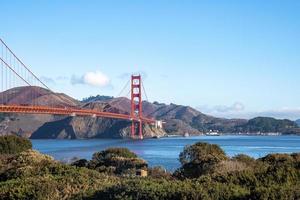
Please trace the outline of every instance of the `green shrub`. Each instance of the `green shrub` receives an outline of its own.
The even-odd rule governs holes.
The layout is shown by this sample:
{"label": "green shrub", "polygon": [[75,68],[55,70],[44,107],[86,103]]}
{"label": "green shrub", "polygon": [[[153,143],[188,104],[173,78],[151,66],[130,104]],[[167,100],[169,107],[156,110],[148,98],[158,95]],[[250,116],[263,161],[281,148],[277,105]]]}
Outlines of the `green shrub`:
{"label": "green shrub", "polygon": [[172,174],[170,172],[166,171],[166,169],[161,166],[155,166],[157,167],[148,168],[148,175],[152,178],[163,179],[161,178],[166,179],[172,179]]}
{"label": "green shrub", "polygon": [[242,163],[253,165],[251,164],[255,163],[256,160],[253,158],[247,155],[243,154],[239,154],[233,157],[232,158],[233,161],[244,162]]}
{"label": "green shrub", "polygon": [[182,165],[181,169],[176,172],[175,175],[178,176],[182,176],[188,178],[196,178],[204,174],[206,174],[213,171],[216,166],[222,161],[224,161],[228,159],[224,151],[217,145],[199,142],[195,144],[190,146],[186,146],[179,156],[179,159]]}
{"label": "green shrub", "polygon": [[120,183],[106,189],[97,192],[92,196],[87,199],[111,199],[120,200],[124,199],[129,200],[182,200],[202,200],[210,199],[204,187],[198,187],[190,181],[169,181],[162,179],[139,179],[134,179],[126,180]]}
{"label": "green shrub", "polygon": [[39,174],[43,170],[44,170],[52,163],[56,163],[53,159],[52,157],[45,155],[33,150],[28,150],[20,153],[4,157],[3,158],[2,162],[4,163],[3,164],[0,169],[0,181],[5,181],[10,179],[28,177]]}
{"label": "green shrub", "polygon": [[31,144],[30,140],[13,135],[9,135],[7,136],[0,136],[0,154],[12,154],[19,153],[21,152],[32,148],[32,144]]}
{"label": "green shrub", "polygon": [[88,167],[88,162],[89,164],[88,160],[84,159],[81,159],[77,160],[71,163],[73,164],[70,165],[74,166],[79,167]]}
{"label": "green shrub", "polygon": [[105,172],[115,174],[123,174],[127,172],[132,171],[134,175],[135,174],[134,170],[137,169],[147,168],[147,163],[143,160],[137,157],[138,156],[134,153],[125,148],[109,148],[109,149],[99,152],[95,153],[92,158],[88,165],[88,168],[97,170],[100,172]]}
{"label": "green shrub", "polygon": [[[177,179],[160,167],[148,168],[149,177],[143,178],[132,176],[115,176],[115,174],[134,174],[137,168],[145,166],[145,162],[127,149],[109,149],[94,154],[92,161],[79,160],[71,165],[61,163],[48,156],[33,150],[29,150],[16,154],[0,154],[0,199],[97,199],[168,200],[230,200],[249,199],[253,200],[300,199],[300,172],[299,167],[300,153],[288,154],[271,154],[256,160],[245,155],[238,155],[229,160],[223,151],[217,146],[204,143],[197,143],[185,148],[181,155],[182,166],[177,172],[182,179]],[[86,167],[95,167],[90,170]]]}
{"label": "green shrub", "polygon": [[218,174],[210,175],[212,180],[215,182],[219,183],[230,184],[238,185],[251,188],[251,187],[255,187],[259,184],[255,174],[253,170],[245,170],[243,171],[235,171],[227,173],[222,174]]}
{"label": "green shrub", "polygon": [[291,165],[293,162],[293,157],[291,155],[287,154],[270,154],[266,156],[259,159],[261,161],[268,164],[273,165],[279,166],[286,165]]}
{"label": "green shrub", "polygon": [[295,167],[296,168],[300,170],[300,153],[295,153],[291,154],[291,155],[294,161],[294,165]]}
{"label": "green shrub", "polygon": [[39,178],[35,177],[33,178],[15,179],[8,181],[4,182],[0,182],[0,195],[1,199],[14,200],[12,199],[33,200],[37,199],[35,200],[42,199],[40,200],[49,199],[58,200],[60,195],[57,189],[57,187],[58,183],[54,180],[50,178]]}
{"label": "green shrub", "polygon": [[255,200],[287,200],[300,199],[300,185],[288,185],[290,186],[284,185],[268,185],[270,186],[257,187],[252,190],[250,195],[246,198],[248,199]]}
{"label": "green shrub", "polygon": [[118,178],[113,176],[107,176],[96,171],[85,168],[80,168],[61,163],[53,160],[50,156],[44,155],[32,150],[30,150],[17,154],[11,157],[7,157],[6,166],[0,168],[0,199],[73,199],[73,196],[87,196],[93,193],[93,191],[105,189],[118,182]]}
{"label": "green shrub", "polygon": [[105,150],[94,154],[92,159],[95,160],[99,160],[108,159],[114,157],[132,158],[137,158],[138,156],[134,153],[129,150],[130,149],[124,148],[109,148]]}
{"label": "green shrub", "polygon": [[256,162],[260,163],[261,167],[256,169],[257,176],[260,181],[264,186],[276,184],[278,183],[283,184],[287,184],[292,185],[296,184],[300,182],[300,171],[298,167],[299,162],[297,160],[297,155],[295,154],[290,155],[288,154],[270,154],[260,159]]}
{"label": "green shrub", "polygon": [[187,146],[185,147],[183,152],[180,153],[179,158],[180,161],[182,165],[190,163],[205,163],[203,162],[212,163],[217,163],[223,160],[226,160],[227,158],[224,151],[217,145],[199,142],[193,145]]}

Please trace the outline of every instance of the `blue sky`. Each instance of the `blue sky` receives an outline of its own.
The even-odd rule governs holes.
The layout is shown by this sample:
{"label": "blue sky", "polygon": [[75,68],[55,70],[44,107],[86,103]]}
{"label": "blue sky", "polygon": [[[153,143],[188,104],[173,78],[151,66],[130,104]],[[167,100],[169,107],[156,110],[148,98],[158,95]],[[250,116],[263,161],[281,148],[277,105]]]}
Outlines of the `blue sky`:
{"label": "blue sky", "polygon": [[203,112],[222,117],[252,117],[257,115],[272,116],[280,118],[300,118],[300,79],[298,78],[300,70],[300,1],[282,0],[208,1],[169,1],[165,0],[155,1],[124,1],[61,1],[57,0],[47,1],[8,1],[0,0],[0,36],[34,72],[44,79],[53,90],[66,93],[79,99],[91,95],[101,94],[106,95],[117,95],[129,78],[127,74],[139,72],[144,75],[144,82],[149,100],[193,106]]}

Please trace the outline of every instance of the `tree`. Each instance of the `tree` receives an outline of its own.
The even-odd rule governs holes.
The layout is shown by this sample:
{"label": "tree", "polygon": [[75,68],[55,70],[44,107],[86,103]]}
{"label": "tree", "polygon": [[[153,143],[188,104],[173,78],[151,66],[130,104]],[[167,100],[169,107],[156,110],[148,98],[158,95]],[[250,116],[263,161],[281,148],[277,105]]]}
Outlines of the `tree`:
{"label": "tree", "polygon": [[89,168],[91,169],[95,169],[102,172],[106,172],[119,174],[126,173],[132,170],[132,174],[137,169],[147,168],[147,164],[144,160],[140,159],[137,155],[126,148],[109,148],[109,149],[99,152],[95,153],[92,158],[92,159],[89,163]]}
{"label": "tree", "polygon": [[179,156],[179,159],[182,165],[182,166],[179,171],[176,172],[177,175],[181,174],[180,175],[187,178],[196,178],[200,176],[208,173],[212,171],[220,162],[228,159],[224,151],[217,145],[199,142],[195,144],[190,146],[186,146]]}
{"label": "tree", "polygon": [[81,167],[87,167],[88,165],[88,161],[85,159],[80,159],[78,160],[77,160],[71,163],[72,166]]}
{"label": "tree", "polygon": [[32,144],[30,140],[13,135],[8,135],[10,136],[0,136],[0,154],[15,154],[32,148]]}

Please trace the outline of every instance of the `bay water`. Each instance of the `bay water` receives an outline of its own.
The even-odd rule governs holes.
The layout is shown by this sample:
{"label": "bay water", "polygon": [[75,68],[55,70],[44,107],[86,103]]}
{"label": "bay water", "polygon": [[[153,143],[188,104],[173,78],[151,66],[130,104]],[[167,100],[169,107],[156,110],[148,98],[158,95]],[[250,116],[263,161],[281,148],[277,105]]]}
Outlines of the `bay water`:
{"label": "bay water", "polygon": [[150,166],[162,166],[168,170],[173,171],[180,166],[178,158],[180,153],[186,145],[190,145],[199,142],[205,142],[213,144],[218,144],[225,151],[227,155],[232,156],[243,153],[256,158],[264,156],[271,153],[289,153],[300,152],[300,136],[233,136],[206,136],[184,137],[169,137],[157,139],[132,140],[122,139],[101,139],[55,140],[31,140],[33,144],[33,148],[41,152],[52,156],[57,160],[66,162],[70,162],[74,157],[79,158],[91,159],[93,153],[112,147],[124,147],[129,149],[134,152],[140,157],[146,160]]}

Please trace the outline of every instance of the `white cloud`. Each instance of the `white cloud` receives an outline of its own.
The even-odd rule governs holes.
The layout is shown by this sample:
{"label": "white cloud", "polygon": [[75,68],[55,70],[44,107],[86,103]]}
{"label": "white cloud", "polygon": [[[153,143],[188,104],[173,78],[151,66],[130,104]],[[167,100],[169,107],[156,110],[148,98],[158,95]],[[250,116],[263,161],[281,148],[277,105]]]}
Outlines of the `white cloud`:
{"label": "white cloud", "polygon": [[226,113],[227,112],[237,112],[242,111],[246,108],[245,107],[242,103],[238,102],[235,102],[235,103],[229,106],[221,105],[213,107],[213,109],[211,110],[218,112]]}
{"label": "white cloud", "polygon": [[109,77],[100,71],[97,71],[93,72],[87,72],[83,75],[80,77],[76,77],[74,74],[71,79],[71,84],[75,85],[76,84],[84,84],[93,86],[98,87],[105,87],[109,85],[110,84],[110,80]]}
{"label": "white cloud", "polygon": [[227,106],[229,105],[218,105],[210,107],[211,106],[200,106],[196,109],[200,109],[198,110],[211,114],[216,114],[220,113],[223,114],[235,112],[240,112],[244,110],[245,108],[244,104],[240,102],[235,102],[234,104]]}

